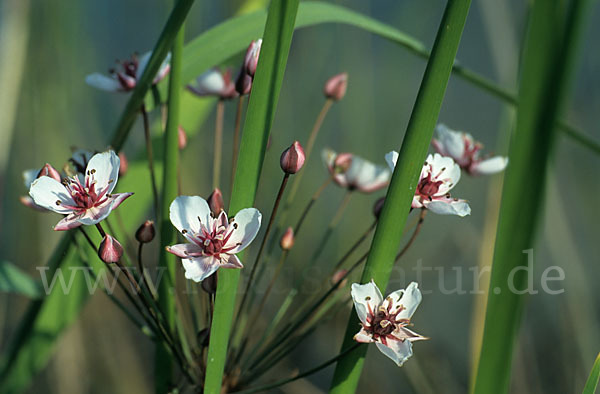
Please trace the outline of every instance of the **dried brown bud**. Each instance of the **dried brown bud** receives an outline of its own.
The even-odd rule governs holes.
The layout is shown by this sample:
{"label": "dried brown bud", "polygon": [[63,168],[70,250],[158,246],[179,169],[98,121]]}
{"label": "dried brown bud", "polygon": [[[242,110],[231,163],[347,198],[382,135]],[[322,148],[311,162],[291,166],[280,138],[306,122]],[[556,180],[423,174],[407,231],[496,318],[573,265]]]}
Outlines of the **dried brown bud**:
{"label": "dried brown bud", "polygon": [[119,242],[113,237],[109,235],[105,235],[98,249],[98,255],[102,261],[108,264],[118,262],[121,258],[124,252],[123,248]]}
{"label": "dried brown bud", "polygon": [[347,90],[348,74],[346,73],[341,73],[334,76],[327,80],[324,86],[324,93],[326,98],[337,101],[341,100],[345,95]]}
{"label": "dried brown bud", "polygon": [[284,250],[290,250],[293,246],[295,241],[294,232],[292,228],[293,227],[288,227],[284,234],[283,235],[280,240],[280,247]]}
{"label": "dried brown bud", "polygon": [[375,203],[373,207],[373,212],[374,216],[378,219],[379,217],[385,201],[385,197],[380,197]]}
{"label": "dried brown bud", "polygon": [[349,271],[345,269],[341,269],[337,271],[336,271],[332,277],[331,280],[332,284],[335,285],[339,282],[341,281],[341,282],[338,287],[343,287],[347,284],[347,280],[346,276],[348,272]]}
{"label": "dried brown bud", "polygon": [[208,198],[208,203],[211,210],[211,211],[215,217],[219,215],[224,209],[224,205],[223,198],[222,194],[219,188],[215,188]]}
{"label": "dried brown bud", "polygon": [[155,235],[155,229],[154,222],[150,220],[146,220],[137,230],[135,236],[137,241],[141,243],[149,243],[154,239]]}
{"label": "dried brown bud", "polygon": [[47,176],[54,179],[59,182],[61,182],[61,177],[59,172],[53,167],[50,164],[46,163],[42,168],[37,175],[37,179],[43,176]]}
{"label": "dried brown bud", "polygon": [[121,177],[126,174],[126,173],[128,169],[128,161],[126,156],[123,152],[119,152],[118,156],[120,160],[119,167],[119,177]]}
{"label": "dried brown bud", "polygon": [[305,160],[305,154],[301,144],[296,140],[290,147],[283,152],[280,159],[280,163],[282,170],[288,174],[294,174],[300,170],[304,164]]}
{"label": "dried brown bud", "polygon": [[201,282],[201,286],[204,291],[209,294],[215,294],[216,292],[218,279],[217,274],[217,272],[216,272],[206,278]]}
{"label": "dried brown bud", "polygon": [[180,150],[183,150],[187,145],[188,138],[187,135],[186,131],[184,130],[182,126],[178,126],[178,146]]}

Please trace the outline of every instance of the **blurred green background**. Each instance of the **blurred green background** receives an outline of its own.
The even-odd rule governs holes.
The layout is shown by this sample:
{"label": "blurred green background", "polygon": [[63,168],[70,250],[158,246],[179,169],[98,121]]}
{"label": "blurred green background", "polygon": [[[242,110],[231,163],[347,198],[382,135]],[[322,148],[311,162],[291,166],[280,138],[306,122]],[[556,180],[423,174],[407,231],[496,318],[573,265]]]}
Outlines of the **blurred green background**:
{"label": "blurred green background", "polygon": [[[159,0],[114,1],[1,0],[0,9],[0,260],[12,261],[35,277],[60,236],[51,229],[59,216],[34,212],[19,204],[18,197],[25,194],[21,172],[48,162],[58,165],[69,156],[71,146],[103,150],[127,100],[126,95],[102,93],[84,84],[84,76],[95,71],[104,72],[134,51],[144,52],[153,46],[168,15],[170,3]],[[349,73],[348,95],[330,111],[317,141],[315,153],[323,147],[352,152],[384,165],[383,154],[399,147],[426,63],[401,47],[352,27],[328,24],[302,29],[295,33],[256,206],[265,213],[269,212],[280,181],[279,155],[295,138],[304,143],[322,103],[322,85],[329,76],[345,70]],[[515,355],[513,393],[560,393],[580,391],[600,345],[599,294],[595,292],[595,279],[600,275],[597,201],[599,157],[561,134],[547,191],[538,191],[546,212],[534,250],[534,283],[537,290],[543,269],[556,265],[565,270],[564,293],[558,295],[538,294],[530,296]],[[464,218],[429,215],[421,235],[398,267],[405,269],[392,279],[390,291],[416,279],[415,264],[435,268],[424,273],[419,287],[429,291],[413,319],[416,331],[433,339],[414,345],[415,355],[401,370],[376,350],[371,349],[359,391],[376,390],[380,392],[463,393],[468,388],[478,324],[472,320],[483,295],[446,294],[440,289],[456,289],[458,279],[466,291],[475,288],[470,267],[490,263],[501,177],[463,178],[453,194],[471,201],[472,216]],[[153,345],[100,293],[91,299],[77,323],[66,331],[46,369],[34,381],[30,392],[63,393],[152,392]],[[474,0],[457,57],[463,65],[514,91],[517,85],[520,44],[526,28],[527,4],[522,1]],[[502,102],[457,77],[451,78],[439,121],[471,133],[490,150],[505,155],[512,113]],[[600,62],[596,42],[600,32],[600,9],[596,6],[590,21],[565,117],[598,141],[600,98]],[[370,1],[351,0],[334,2],[399,28],[431,46],[446,2],[442,1]],[[297,269],[311,256],[306,252],[318,243],[345,192],[331,185],[315,207],[292,253],[275,297],[282,295]],[[338,353],[350,306],[326,323],[270,376],[285,376],[296,367],[302,371]],[[182,153],[183,194],[209,195],[211,186],[213,113]],[[371,206],[383,192],[355,196],[321,259],[328,267],[372,221]],[[244,1],[197,1],[189,15],[186,30],[188,40],[237,13]],[[0,294],[0,351],[5,349],[29,300],[19,296]],[[327,175],[317,153],[307,165],[292,221]],[[288,393],[321,392],[329,386],[331,369],[281,389]],[[235,103],[226,105],[224,179],[228,179]],[[141,125],[137,124],[124,150],[132,156],[143,144]],[[264,316],[267,321],[277,303],[275,299]],[[237,68],[240,56],[229,63]],[[119,210],[126,216],[127,203]],[[222,187],[227,200],[229,187]],[[482,275],[482,290],[487,275]]]}

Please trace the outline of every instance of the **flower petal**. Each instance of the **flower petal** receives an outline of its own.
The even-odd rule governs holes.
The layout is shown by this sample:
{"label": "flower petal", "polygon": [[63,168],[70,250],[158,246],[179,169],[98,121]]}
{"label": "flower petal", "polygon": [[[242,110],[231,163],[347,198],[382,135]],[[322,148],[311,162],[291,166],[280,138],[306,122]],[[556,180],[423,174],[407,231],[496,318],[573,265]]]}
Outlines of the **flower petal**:
{"label": "flower petal", "polygon": [[85,225],[93,225],[98,223],[107,218],[112,210],[112,203],[110,202],[105,203],[105,204],[87,209],[83,215],[77,219],[80,222]]}
{"label": "flower petal", "polygon": [[371,343],[375,342],[375,341],[372,336],[367,333],[364,329],[365,328],[361,328],[361,330],[356,334],[355,335],[353,339],[358,342],[363,343]]}
{"label": "flower petal", "polygon": [[115,92],[120,91],[121,87],[119,83],[116,79],[109,77],[99,73],[92,73],[94,74],[86,75],[85,82],[89,85],[98,89],[111,92]]}
{"label": "flower petal", "polygon": [[202,74],[196,79],[196,83],[189,88],[198,95],[202,96],[209,95],[220,95],[224,91],[225,87],[225,82],[222,74],[219,70],[215,69],[210,69]]}
{"label": "flower petal", "polygon": [[90,159],[87,165],[85,178],[92,177],[96,183],[96,191],[99,193],[107,189],[107,193],[111,193],[117,183],[120,164],[120,160],[118,156],[113,150],[108,151],[96,154]]}
{"label": "flower petal", "polygon": [[382,166],[379,166],[357,156],[353,156],[351,164],[348,170],[345,174],[349,184],[364,192],[371,192],[383,187],[388,183],[391,173],[388,169]]}
{"label": "flower petal", "polygon": [[131,193],[118,193],[112,194],[109,198],[110,203],[111,201],[111,210],[113,210],[117,208],[122,202],[134,194],[134,193],[129,192]]}
{"label": "flower petal", "polygon": [[385,159],[388,165],[392,171],[394,170],[399,156],[399,153],[395,151],[391,151],[385,155]]}
{"label": "flower petal", "polygon": [[260,228],[262,216],[258,210],[254,208],[246,208],[239,211],[235,216],[229,226],[235,226],[233,232],[226,245],[227,248],[236,245],[229,253],[232,254],[238,253],[251,243],[256,236]]}
{"label": "flower petal", "polygon": [[433,155],[429,155],[426,161],[427,165],[430,165],[432,177],[445,182],[440,186],[436,195],[441,196],[446,194],[459,182],[461,174],[460,166],[450,157],[440,155],[436,153]]}
{"label": "flower petal", "polygon": [[402,366],[406,360],[412,356],[412,346],[411,342],[407,340],[403,341],[388,340],[387,341],[387,346],[381,343],[377,342],[376,345],[379,350],[385,355],[394,361],[398,366]]}
{"label": "flower petal", "polygon": [[453,158],[458,161],[462,159],[465,152],[465,148],[464,133],[458,132],[453,130],[449,128],[443,124],[438,124],[436,128],[436,132],[438,136],[438,140],[443,148],[444,153],[438,152]]}
{"label": "flower petal", "polygon": [[474,163],[470,169],[469,167],[469,173],[476,175],[487,175],[496,173],[504,170],[508,163],[508,157],[496,156],[491,158],[485,159],[479,162]]}
{"label": "flower petal", "polygon": [[221,259],[221,267],[224,268],[235,268],[239,269],[243,268],[243,265],[237,256],[233,255],[229,255],[228,259],[224,262]]}
{"label": "flower petal", "polygon": [[50,177],[43,176],[35,180],[32,184],[29,193],[32,198],[37,205],[52,211],[62,214],[69,214],[73,209],[66,206],[74,206],[75,202],[63,184]]}
{"label": "flower petal", "polygon": [[190,279],[196,282],[200,282],[217,271],[220,265],[217,259],[211,256],[201,257],[190,259],[182,259],[182,263],[184,268],[185,274],[185,279]]}
{"label": "flower petal", "polygon": [[178,244],[171,246],[167,246],[166,249],[169,252],[181,258],[190,259],[190,255],[200,254],[204,251],[200,246],[193,243],[185,243],[183,244]]}
{"label": "flower petal", "polygon": [[423,340],[428,340],[429,338],[423,336],[405,327],[398,327],[393,333],[393,335],[397,338],[407,340],[413,342]]}
{"label": "flower petal", "polygon": [[68,215],[60,221],[59,221],[57,225],[54,226],[54,230],[57,231],[64,231],[72,229],[80,226],[83,224],[77,219],[79,219],[79,215],[73,213]]}
{"label": "flower petal", "polygon": [[405,319],[410,319],[423,298],[416,282],[411,282],[406,289],[398,290],[390,294],[386,297],[386,301],[392,303],[392,312],[401,307],[404,309],[397,315],[398,318]]}
{"label": "flower petal", "polygon": [[455,199],[448,197],[445,196],[434,199],[433,201],[423,201],[425,208],[437,214],[444,215],[456,215],[462,217],[471,214],[471,209],[469,205],[465,200]]}
{"label": "flower petal", "polygon": [[357,314],[363,324],[367,324],[367,316],[369,315],[369,311],[375,312],[383,300],[381,293],[375,283],[372,281],[363,285],[356,283],[352,284],[351,289],[351,293]]}
{"label": "flower petal", "polygon": [[202,198],[198,196],[179,196],[170,204],[170,219],[173,225],[181,232],[184,230],[191,231],[194,233],[199,233],[201,228],[200,220],[204,226],[208,227],[211,222],[210,209],[208,203]]}

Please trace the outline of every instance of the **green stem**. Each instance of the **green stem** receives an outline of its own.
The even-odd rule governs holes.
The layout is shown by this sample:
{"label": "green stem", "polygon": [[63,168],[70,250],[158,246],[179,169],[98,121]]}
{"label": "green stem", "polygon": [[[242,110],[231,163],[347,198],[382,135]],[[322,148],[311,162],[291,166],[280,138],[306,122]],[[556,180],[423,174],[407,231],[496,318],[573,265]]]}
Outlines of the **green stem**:
{"label": "green stem", "polygon": [[[393,267],[394,259],[402,234],[398,229],[405,225],[414,193],[437,120],[464,26],[470,6],[470,0],[450,0],[447,4],[417,97],[399,154],[399,158],[390,184],[383,209],[381,213],[361,280],[361,284],[373,279],[380,289],[385,289]],[[361,374],[367,347],[363,347],[349,352],[339,360],[334,375],[330,392],[335,394],[355,392]],[[342,349],[349,349],[354,343],[353,337],[359,320],[353,312],[348,324]]]}
{"label": "green stem", "polygon": [[[241,143],[229,211],[234,213],[246,207],[253,205],[257,189],[269,135],[272,124],[287,61],[299,0],[293,0],[271,2],[263,36],[263,43],[254,80]],[[204,392],[208,394],[217,394],[221,392],[222,379],[234,311],[235,299],[240,276],[240,270],[223,270],[219,277],[208,352]]]}
{"label": "green stem", "polygon": [[[170,224],[169,211],[170,204],[177,196],[178,184],[177,179],[179,155],[178,142],[178,128],[179,124],[181,92],[182,88],[181,71],[184,36],[184,25],[182,24],[173,43],[171,61],[171,70],[169,76],[168,107],[168,114],[164,139],[164,169],[161,206],[160,211],[160,245],[170,245],[175,243],[177,238],[174,227]],[[165,272],[158,288],[160,310],[164,313],[168,332],[175,333],[175,301],[174,296],[176,257],[165,250],[161,250],[158,267]],[[159,343],[156,350],[155,361],[155,389],[157,393],[163,393],[169,391],[175,383],[173,373],[172,356],[164,344]],[[177,6],[185,1],[179,0]]]}
{"label": "green stem", "polygon": [[556,134],[556,124],[573,73],[577,47],[581,40],[584,19],[591,5],[591,0],[575,0],[569,3],[545,1],[535,1],[531,10],[527,38],[524,45],[522,70],[516,128],[511,140],[509,151],[510,164],[505,175],[487,304],[483,338],[474,389],[474,393],[505,393],[509,391],[512,359],[527,291],[523,291],[527,283],[526,267],[533,263],[533,249],[538,221],[542,213],[546,177]]}

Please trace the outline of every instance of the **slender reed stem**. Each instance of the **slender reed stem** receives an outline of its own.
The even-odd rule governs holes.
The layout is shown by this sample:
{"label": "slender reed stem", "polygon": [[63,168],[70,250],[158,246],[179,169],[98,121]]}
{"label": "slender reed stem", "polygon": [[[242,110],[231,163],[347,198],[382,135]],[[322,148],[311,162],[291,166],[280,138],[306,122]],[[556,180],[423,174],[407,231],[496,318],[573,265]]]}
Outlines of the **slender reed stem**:
{"label": "slender reed stem", "polygon": [[233,185],[237,164],[239,148],[240,141],[241,125],[242,114],[243,114],[244,95],[240,95],[238,100],[235,120],[233,140],[232,164],[231,179],[231,183],[230,185],[232,191]]}
{"label": "slender reed stem", "polygon": [[217,104],[216,117],[214,147],[213,175],[213,190],[219,187],[221,170],[222,156],[223,129],[224,113],[225,106],[224,105],[224,100],[220,99]]}
{"label": "slender reed stem", "polygon": [[265,233],[261,243],[256,257],[247,282],[246,286],[238,312],[238,319],[242,310],[247,299],[248,294],[253,280],[254,275],[259,264],[262,254],[276,215],[278,208],[280,204],[283,193],[288,182],[290,173],[285,173],[277,195]]}
{"label": "slender reed stem", "polygon": [[153,155],[152,142],[150,132],[150,126],[149,121],[148,114],[146,110],[145,104],[142,104],[140,111],[142,116],[147,157],[149,170],[150,174],[152,191],[153,195],[153,204],[155,217],[158,217],[158,192],[155,173],[154,168]]}

